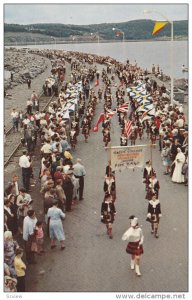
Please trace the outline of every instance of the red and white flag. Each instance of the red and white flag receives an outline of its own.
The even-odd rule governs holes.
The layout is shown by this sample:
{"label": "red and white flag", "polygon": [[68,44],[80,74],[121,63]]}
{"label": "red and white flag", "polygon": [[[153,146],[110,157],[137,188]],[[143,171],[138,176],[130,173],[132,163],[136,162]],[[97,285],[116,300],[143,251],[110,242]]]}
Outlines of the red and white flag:
{"label": "red and white flag", "polygon": [[105,117],[104,113],[101,113],[98,120],[97,121],[96,125],[95,126],[92,131],[94,132],[98,132],[98,127],[101,122],[104,121]]}
{"label": "red and white flag", "polygon": [[106,116],[107,114],[107,117],[111,118],[117,113],[117,109],[111,110],[107,109],[106,112],[107,110]]}
{"label": "red and white flag", "polygon": [[127,112],[128,110],[128,103],[126,103],[122,105],[117,108],[117,111],[123,112]]}
{"label": "red and white flag", "polygon": [[128,120],[125,121],[125,126],[124,131],[127,137],[129,137],[131,135],[132,129],[132,121]]}

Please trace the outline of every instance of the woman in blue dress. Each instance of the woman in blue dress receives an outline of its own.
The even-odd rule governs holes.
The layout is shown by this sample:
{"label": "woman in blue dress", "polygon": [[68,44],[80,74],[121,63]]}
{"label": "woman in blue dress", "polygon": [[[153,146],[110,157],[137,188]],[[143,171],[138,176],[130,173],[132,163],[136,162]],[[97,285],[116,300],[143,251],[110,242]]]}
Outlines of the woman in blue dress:
{"label": "woman in blue dress", "polygon": [[53,205],[50,209],[49,207],[47,215],[48,217],[49,234],[51,241],[51,249],[55,248],[56,246],[56,240],[60,241],[61,246],[61,250],[64,250],[65,246],[64,245],[65,235],[63,227],[62,220],[64,220],[65,216],[65,215],[59,207],[58,209],[58,200],[54,200],[53,203]]}

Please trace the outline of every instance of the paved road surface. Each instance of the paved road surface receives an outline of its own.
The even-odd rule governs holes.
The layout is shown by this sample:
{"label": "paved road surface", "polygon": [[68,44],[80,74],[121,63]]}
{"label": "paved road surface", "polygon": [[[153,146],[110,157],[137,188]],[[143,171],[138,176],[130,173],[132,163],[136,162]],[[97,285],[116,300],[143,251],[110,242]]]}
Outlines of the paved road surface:
{"label": "paved road surface", "polygon": [[[159,240],[151,236],[149,223],[145,222],[147,211],[147,200],[145,200],[145,192],[142,183],[142,169],[128,170],[116,174],[117,188],[117,194],[116,207],[117,213],[113,228],[114,237],[111,241],[107,236],[105,227],[100,221],[100,207],[104,197],[103,186],[105,171],[108,159],[108,152],[104,150],[101,131],[97,133],[91,133],[88,143],[84,142],[83,137],[79,138],[77,148],[74,153],[74,158],[80,157],[86,169],[84,200],[75,206],[72,212],[68,213],[64,222],[66,237],[66,249],[62,252],[59,245],[57,249],[51,250],[47,239],[46,246],[47,253],[42,257],[37,257],[38,265],[28,266],[26,283],[28,291],[57,292],[150,292],[183,292],[188,290],[188,236],[187,223],[188,209],[187,188],[183,185],[172,183],[168,176],[163,175],[164,171],[157,146],[153,151],[153,164],[160,182],[160,198],[162,209],[162,218],[159,229]],[[134,271],[130,271],[130,258],[125,251],[126,243],[121,240],[121,236],[129,226],[128,217],[132,214],[137,215],[143,228],[145,238],[144,243],[144,252],[141,262],[142,278],[137,278]],[[39,183],[37,183],[32,194],[38,214],[42,213],[42,200],[39,194]],[[115,115],[112,120],[114,132],[112,136],[112,146],[119,145],[120,129]],[[94,119],[95,123],[103,107],[102,102],[97,105],[97,113]],[[39,170],[38,157],[34,162],[34,167],[36,178]],[[146,160],[150,159],[150,150],[146,151]],[[140,143],[144,144],[148,142],[145,137]],[[45,271],[45,275],[38,275],[41,270]],[[7,178],[11,170],[7,168]]]}

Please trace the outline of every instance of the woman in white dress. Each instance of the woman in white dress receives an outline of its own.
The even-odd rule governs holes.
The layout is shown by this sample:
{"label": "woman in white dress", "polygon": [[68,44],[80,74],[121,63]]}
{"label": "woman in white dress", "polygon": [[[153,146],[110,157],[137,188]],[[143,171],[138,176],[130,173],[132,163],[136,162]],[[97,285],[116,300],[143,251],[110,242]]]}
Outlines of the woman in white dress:
{"label": "woman in white dress", "polygon": [[177,148],[177,154],[175,159],[173,163],[175,164],[175,168],[172,176],[172,181],[178,183],[183,183],[185,181],[184,176],[182,173],[182,168],[185,161],[185,157],[184,152],[183,154],[180,148]]}

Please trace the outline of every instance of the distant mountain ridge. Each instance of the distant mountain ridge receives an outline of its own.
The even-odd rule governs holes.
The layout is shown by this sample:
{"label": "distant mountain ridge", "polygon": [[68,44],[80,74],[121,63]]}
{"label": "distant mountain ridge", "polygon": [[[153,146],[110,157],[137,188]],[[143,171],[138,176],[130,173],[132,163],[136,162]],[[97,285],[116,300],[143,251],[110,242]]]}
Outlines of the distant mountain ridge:
{"label": "distant mountain ridge", "polygon": [[[85,25],[77,25],[54,23],[30,24],[29,25],[11,24],[4,23],[5,43],[10,42],[11,38],[17,40],[17,36],[19,33],[23,33],[22,35],[27,37],[33,39],[33,36],[38,34],[37,38],[39,39],[42,35],[42,38],[51,37],[57,39],[73,40],[82,41],[80,40],[89,41],[95,41],[97,37],[101,40],[122,40],[122,32],[124,32],[124,40],[131,40],[166,39],[170,38],[171,32],[171,25],[169,24],[161,31],[160,31],[156,37],[152,36],[152,33],[155,22],[154,20],[144,19],[140,20],[135,20],[126,22],[116,23],[108,23]],[[188,20],[181,21],[173,21],[174,35],[174,39],[188,38]],[[112,28],[117,28],[113,31]]]}

